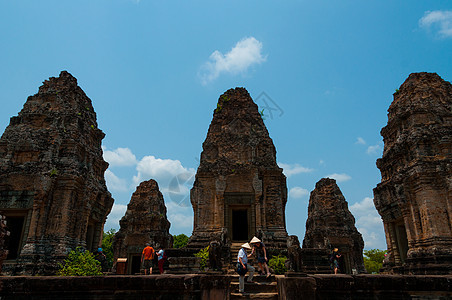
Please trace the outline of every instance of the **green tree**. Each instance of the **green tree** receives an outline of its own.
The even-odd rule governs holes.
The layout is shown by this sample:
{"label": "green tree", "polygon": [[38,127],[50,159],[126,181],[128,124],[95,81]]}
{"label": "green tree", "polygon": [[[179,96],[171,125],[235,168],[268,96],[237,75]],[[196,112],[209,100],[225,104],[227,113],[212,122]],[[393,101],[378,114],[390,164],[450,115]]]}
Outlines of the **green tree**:
{"label": "green tree", "polygon": [[380,269],[382,268],[382,264],[385,256],[387,252],[386,250],[372,249],[370,250],[364,250],[364,265],[368,273],[374,274],[378,274]]}
{"label": "green tree", "polygon": [[115,229],[111,229],[106,232],[104,232],[102,242],[102,246],[103,252],[106,256],[107,260],[107,264],[109,269],[112,267],[114,258],[113,255],[113,249],[112,245],[114,234],[115,236],[116,231]]}
{"label": "green tree", "polygon": [[173,237],[173,247],[176,248],[182,248],[186,246],[188,242],[189,237],[186,235],[182,233],[183,234],[175,235]]}
{"label": "green tree", "polygon": [[269,267],[277,274],[279,275],[284,274],[287,270],[286,265],[285,267],[285,262],[287,259],[288,258],[282,255],[278,255],[271,258],[268,262]]}
{"label": "green tree", "polygon": [[100,262],[96,261],[92,253],[86,250],[81,247],[77,247],[76,249],[71,251],[68,255],[63,264],[59,264],[60,269],[56,272],[58,276],[88,276],[103,275],[101,268]]}
{"label": "green tree", "polygon": [[209,254],[209,246],[205,247],[207,248],[202,249],[198,252],[193,255],[196,257],[200,257],[201,259],[200,266],[200,270],[203,271],[207,268],[208,264]]}

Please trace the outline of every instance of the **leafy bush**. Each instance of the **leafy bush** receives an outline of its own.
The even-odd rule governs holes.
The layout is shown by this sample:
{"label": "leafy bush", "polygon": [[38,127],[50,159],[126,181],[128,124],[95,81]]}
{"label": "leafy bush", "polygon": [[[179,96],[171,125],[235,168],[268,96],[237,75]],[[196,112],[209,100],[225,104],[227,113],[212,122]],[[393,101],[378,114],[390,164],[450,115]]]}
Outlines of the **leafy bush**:
{"label": "leafy bush", "polygon": [[57,273],[58,276],[88,276],[103,275],[100,262],[94,259],[94,255],[90,252],[85,250],[81,247],[77,247],[76,249],[71,251],[68,255],[63,264],[59,264],[60,269]]}
{"label": "leafy bush", "polygon": [[113,229],[108,230],[110,231],[104,232],[102,242],[102,249],[107,259],[107,265],[109,269],[112,267],[114,258],[113,255],[113,249],[112,244],[113,238],[117,230]]}
{"label": "leafy bush", "polygon": [[208,264],[209,254],[209,246],[205,247],[207,248],[202,249],[198,252],[193,255],[196,257],[201,257],[200,268],[201,271],[203,271],[207,268]]}
{"label": "leafy bush", "polygon": [[380,269],[382,268],[382,263],[387,252],[386,250],[372,249],[370,250],[364,250],[364,265],[368,273],[374,274],[378,274]]}
{"label": "leafy bush", "polygon": [[183,234],[178,234],[180,235],[174,235],[173,238],[173,247],[176,248],[182,248],[186,246],[188,242],[189,237],[187,235]]}
{"label": "leafy bush", "polygon": [[277,274],[279,275],[284,274],[287,270],[285,264],[285,262],[287,259],[288,258],[283,255],[278,255],[271,258],[268,263],[269,267]]}

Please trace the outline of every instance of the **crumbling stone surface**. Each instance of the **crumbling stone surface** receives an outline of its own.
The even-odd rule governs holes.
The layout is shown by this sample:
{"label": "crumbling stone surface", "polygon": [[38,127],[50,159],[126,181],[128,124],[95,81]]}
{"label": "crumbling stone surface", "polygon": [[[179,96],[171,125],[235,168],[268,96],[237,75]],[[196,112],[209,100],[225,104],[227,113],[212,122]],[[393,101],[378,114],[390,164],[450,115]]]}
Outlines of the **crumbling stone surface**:
{"label": "crumbling stone surface", "polygon": [[[8,126],[0,139],[0,211],[10,220],[9,225],[14,224],[11,234],[18,242],[17,253],[9,253],[18,259],[9,268],[10,274],[52,274],[57,267],[57,263],[63,259],[70,250],[78,246],[93,250],[101,244],[103,226],[114,202],[105,184],[104,173],[109,165],[103,160],[101,145],[104,134],[98,127],[94,110],[91,101],[77,84],[77,79],[64,70],[59,77],[46,80],[40,88],[38,93],[28,98],[18,116],[12,117]],[[18,239],[15,235],[21,235]]]}
{"label": "crumbling stone surface", "polygon": [[5,241],[8,237],[10,233],[7,231],[6,224],[6,220],[5,216],[1,215],[0,216],[0,273],[1,275],[3,262],[6,258],[8,253],[7,247],[6,249]]}
{"label": "crumbling stone surface", "polygon": [[170,223],[167,219],[167,210],[165,205],[163,196],[159,189],[157,182],[152,179],[141,183],[133,194],[124,216],[120,221],[120,229],[115,235],[113,241],[114,258],[127,258],[131,262],[133,256],[141,256],[142,251],[148,242],[156,250],[159,245],[165,249],[172,246],[173,239],[169,232]]}
{"label": "crumbling stone surface", "polygon": [[278,291],[280,299],[292,300],[301,299],[364,299],[397,300],[401,299],[405,300],[418,299],[451,299],[452,295],[452,276],[417,276],[395,275],[375,275],[363,274],[351,276],[349,275],[334,275],[310,275],[306,277],[291,278],[289,277],[278,277],[277,280]]}
{"label": "crumbling stone surface", "polygon": [[0,277],[0,297],[7,300],[24,299],[88,299],[92,300],[97,299],[156,299],[189,300],[229,299],[232,276],[204,275],[171,275],[163,274],[156,276],[78,276],[70,277],[42,276]]}
{"label": "crumbling stone surface", "polygon": [[388,250],[388,255],[384,262],[385,272],[421,274],[452,274],[452,113],[452,85],[434,73],[412,73],[394,95],[394,99],[388,110],[388,124],[381,131],[384,141],[383,157],[377,160],[377,166],[381,172],[382,180],[374,190],[374,203],[383,220]]}
{"label": "crumbling stone surface", "polygon": [[303,249],[308,248],[327,249],[331,250],[335,248],[339,249],[343,257],[342,273],[351,273],[354,268],[358,272],[365,272],[363,261],[363,252],[364,242],[361,235],[355,227],[355,220],[348,208],[348,204],[334,179],[324,178],[316,183],[315,189],[311,192],[308,209],[308,218],[306,224],[306,232],[303,244]]}
{"label": "crumbling stone surface", "polygon": [[285,221],[285,207],[287,199],[286,179],[276,162],[276,150],[256,105],[244,87],[227,90],[219,99],[203,147],[200,163],[190,196],[194,212],[194,229],[188,247],[205,248],[211,240],[221,238],[222,233],[226,234],[228,241],[244,241],[249,240],[255,235],[259,236],[269,248],[285,248],[287,235]]}

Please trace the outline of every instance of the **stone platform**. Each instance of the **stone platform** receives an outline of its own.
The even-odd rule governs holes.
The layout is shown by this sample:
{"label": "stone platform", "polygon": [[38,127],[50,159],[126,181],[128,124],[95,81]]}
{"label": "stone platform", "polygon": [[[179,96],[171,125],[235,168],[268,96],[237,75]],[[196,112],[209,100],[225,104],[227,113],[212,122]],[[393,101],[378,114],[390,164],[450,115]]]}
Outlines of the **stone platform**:
{"label": "stone platform", "polygon": [[[236,285],[234,275],[223,275],[188,274],[182,275],[118,276],[57,277],[51,276],[7,276],[0,277],[0,299],[10,299],[185,299],[219,299],[224,300],[236,297],[234,289]],[[292,277],[276,276],[277,298],[272,292],[272,299],[282,299],[286,300],[299,299],[373,299],[391,300],[396,299],[452,299],[452,276],[359,275],[308,275],[303,277]],[[259,284],[255,286],[247,285],[245,291],[250,287],[249,294],[239,298],[259,299],[253,291],[258,290]],[[267,296],[270,290],[265,290],[260,296]],[[274,287],[274,283],[269,283],[264,288]]]}

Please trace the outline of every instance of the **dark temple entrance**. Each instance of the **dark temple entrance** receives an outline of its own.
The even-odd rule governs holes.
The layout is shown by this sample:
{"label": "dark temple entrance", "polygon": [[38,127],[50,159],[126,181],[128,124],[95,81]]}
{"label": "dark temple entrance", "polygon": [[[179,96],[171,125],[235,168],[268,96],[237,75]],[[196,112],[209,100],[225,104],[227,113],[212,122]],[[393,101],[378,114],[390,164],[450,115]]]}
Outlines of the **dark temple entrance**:
{"label": "dark temple entrance", "polygon": [[7,215],[6,219],[7,225],[7,229],[10,233],[10,236],[6,238],[6,243],[8,251],[7,259],[16,259],[20,251],[23,229],[24,221],[24,217],[20,216],[14,216],[8,217]]}
{"label": "dark temple entrance", "polygon": [[235,240],[248,240],[248,211],[245,209],[238,209],[236,210],[232,210],[232,239]]}
{"label": "dark temple entrance", "polygon": [[141,257],[136,255],[135,255],[131,257],[131,265],[130,274],[132,275],[136,274],[140,274],[141,264]]}
{"label": "dark temple entrance", "polygon": [[254,193],[235,193],[229,192],[224,195],[225,203],[225,227],[227,228],[229,237],[232,241],[245,241],[250,239],[255,233],[256,228],[254,200]]}

